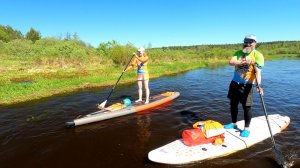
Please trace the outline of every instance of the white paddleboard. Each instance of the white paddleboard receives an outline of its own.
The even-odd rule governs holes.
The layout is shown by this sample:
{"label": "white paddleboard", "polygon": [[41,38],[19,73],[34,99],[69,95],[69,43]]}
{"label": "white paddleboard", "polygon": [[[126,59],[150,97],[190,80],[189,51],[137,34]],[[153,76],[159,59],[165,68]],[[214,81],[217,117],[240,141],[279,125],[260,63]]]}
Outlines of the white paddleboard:
{"label": "white paddleboard", "polygon": [[[250,128],[250,136],[246,138],[240,137],[240,132],[244,127],[244,120],[237,122],[238,128],[240,129],[226,129],[225,134],[225,140],[223,145],[219,145],[207,144],[194,146],[190,147],[185,145],[181,139],[176,140],[170,143],[149,152],[148,155],[149,160],[159,163],[168,164],[184,164],[202,160],[215,158],[228,155],[238,151],[249,147],[270,137],[270,133],[265,116],[260,116],[252,118]],[[279,114],[271,114],[273,115],[268,115],[268,117],[273,135],[279,133],[283,130],[288,126],[290,122],[290,118],[287,116],[283,116]]]}
{"label": "white paddleboard", "polygon": [[178,97],[179,97],[180,93],[178,92],[165,92],[158,95],[151,97],[150,96],[150,100],[148,104],[144,104],[143,102],[133,102],[130,106],[126,107],[119,106],[121,105],[121,103],[117,103],[109,107],[102,110],[91,113],[77,118],[72,121],[68,122],[67,121],[65,127],[69,128],[90,123],[96,122],[108,119],[126,115],[133,113],[142,111],[156,107],[163,104],[171,101]]}

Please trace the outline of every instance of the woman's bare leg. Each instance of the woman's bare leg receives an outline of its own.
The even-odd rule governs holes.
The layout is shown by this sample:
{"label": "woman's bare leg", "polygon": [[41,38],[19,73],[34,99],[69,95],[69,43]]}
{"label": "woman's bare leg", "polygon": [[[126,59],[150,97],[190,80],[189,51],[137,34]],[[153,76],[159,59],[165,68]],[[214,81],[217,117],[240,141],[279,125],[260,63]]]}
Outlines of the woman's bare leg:
{"label": "woman's bare leg", "polygon": [[145,102],[146,104],[149,103],[150,92],[149,85],[149,79],[144,81],[144,85],[146,93],[146,98]]}
{"label": "woman's bare leg", "polygon": [[138,89],[139,99],[135,101],[137,102],[142,101],[142,97],[143,93],[142,88],[142,81],[138,81]]}

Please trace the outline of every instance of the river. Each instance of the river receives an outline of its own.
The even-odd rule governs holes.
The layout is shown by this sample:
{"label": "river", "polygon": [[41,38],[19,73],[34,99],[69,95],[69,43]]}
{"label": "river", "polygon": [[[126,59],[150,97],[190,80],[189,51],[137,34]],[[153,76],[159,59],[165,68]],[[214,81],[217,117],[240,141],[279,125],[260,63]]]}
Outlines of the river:
{"label": "river", "polygon": [[[219,121],[223,124],[230,122],[229,101],[226,97],[228,89],[233,73],[233,67],[225,66],[194,70],[184,73],[150,80],[151,95],[158,94],[167,91],[178,91],[182,94],[173,102],[151,110],[120,117],[70,129],[64,128],[64,123],[73,119],[79,115],[91,113],[96,110],[95,104],[104,101],[111,88],[107,88],[100,90],[85,90],[78,92],[10,106],[0,107],[0,163],[2,168],[19,167],[36,167],[40,168],[57,167],[97,167],[110,168],[119,167],[134,168],[149,167],[153,168],[180,167],[190,168],[203,167],[215,168],[221,166],[225,168],[269,168],[278,167],[274,157],[271,140],[268,139],[249,148],[227,156],[215,159],[177,166],[156,164],[148,160],[147,155],[149,151],[180,138],[182,131],[191,128],[193,123],[197,121],[211,119]],[[269,115],[277,113],[287,115],[291,118],[291,123],[283,132],[275,136],[275,141],[282,151],[293,163],[294,167],[300,167],[299,153],[300,149],[300,64],[300,58],[267,61],[263,71],[263,86],[265,94],[264,98]],[[108,104],[118,102],[127,97],[137,99],[137,84],[125,84],[121,85],[117,87]],[[264,114],[257,91],[255,93],[253,112],[253,116],[260,116]],[[242,109],[240,111],[238,120],[244,119]]]}

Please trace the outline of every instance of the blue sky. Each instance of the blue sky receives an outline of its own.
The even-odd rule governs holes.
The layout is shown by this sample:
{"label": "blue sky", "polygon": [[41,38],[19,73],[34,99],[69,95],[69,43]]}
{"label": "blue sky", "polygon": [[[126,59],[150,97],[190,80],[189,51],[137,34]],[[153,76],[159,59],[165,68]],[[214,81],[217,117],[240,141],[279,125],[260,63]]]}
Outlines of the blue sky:
{"label": "blue sky", "polygon": [[115,40],[121,44],[132,43],[137,47],[148,47],[150,43],[152,47],[173,46],[182,46],[206,44],[215,44],[238,43],[242,42],[243,38],[246,34],[253,34],[257,35],[258,42],[263,42],[283,40],[300,40],[300,0],[253,0],[249,1],[239,0],[98,0],[25,0],[0,0],[1,7],[0,14],[0,25],[9,25],[25,34],[32,27],[39,31],[43,37],[64,37],[67,32],[71,34],[77,33],[80,39],[97,47],[100,43]]}

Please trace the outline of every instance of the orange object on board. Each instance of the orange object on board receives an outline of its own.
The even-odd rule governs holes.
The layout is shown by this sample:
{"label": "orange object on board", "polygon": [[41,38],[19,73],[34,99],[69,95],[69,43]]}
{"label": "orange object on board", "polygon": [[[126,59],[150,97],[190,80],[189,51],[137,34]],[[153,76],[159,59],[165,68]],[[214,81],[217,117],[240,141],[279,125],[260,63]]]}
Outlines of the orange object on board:
{"label": "orange object on board", "polygon": [[[220,144],[221,141],[224,142],[224,138],[225,138],[223,134],[208,138],[207,139],[201,129],[197,128],[192,128],[194,129],[188,129],[183,131],[182,134],[183,143],[188,146],[193,146],[202,144],[206,144],[211,143]],[[216,139],[218,141],[215,143]]]}

